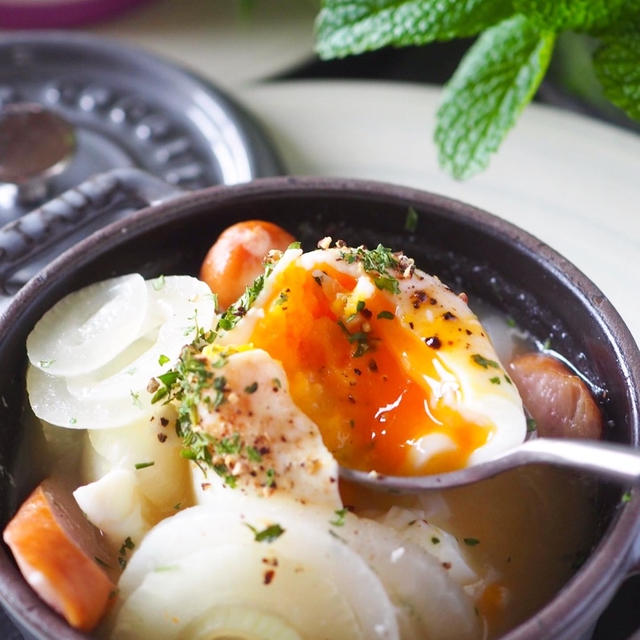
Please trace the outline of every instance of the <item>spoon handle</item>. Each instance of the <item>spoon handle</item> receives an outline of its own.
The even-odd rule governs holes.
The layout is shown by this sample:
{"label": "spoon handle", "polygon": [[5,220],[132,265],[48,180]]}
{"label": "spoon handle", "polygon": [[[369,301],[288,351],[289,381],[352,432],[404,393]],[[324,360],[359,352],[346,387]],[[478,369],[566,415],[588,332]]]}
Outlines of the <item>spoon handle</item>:
{"label": "spoon handle", "polygon": [[626,445],[607,442],[570,439],[539,438],[528,441],[521,445],[516,456],[522,456],[521,463],[542,462],[587,471],[608,480],[623,484],[640,484],[640,451],[633,449]]}

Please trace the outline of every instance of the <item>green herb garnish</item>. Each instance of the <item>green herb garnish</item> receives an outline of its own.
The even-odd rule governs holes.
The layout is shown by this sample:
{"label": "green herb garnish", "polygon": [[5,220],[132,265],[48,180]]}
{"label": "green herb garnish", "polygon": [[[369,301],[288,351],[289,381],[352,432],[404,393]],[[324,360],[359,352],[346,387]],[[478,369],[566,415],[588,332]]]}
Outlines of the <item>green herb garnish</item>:
{"label": "green herb garnish", "polygon": [[235,455],[239,454],[243,446],[238,433],[229,438],[223,438],[214,444],[214,448],[216,453],[220,455]]}
{"label": "green herb garnish", "polygon": [[251,530],[254,535],[254,540],[258,542],[264,542],[271,543],[278,539],[286,531],[278,524],[273,524],[260,531],[256,528],[246,522],[245,525]]}
{"label": "green herb garnish", "polygon": [[266,471],[266,486],[269,487],[273,487],[275,484],[275,470],[271,468]]}
{"label": "green herb garnish", "polygon": [[500,364],[495,361],[486,358],[480,354],[474,354],[470,357],[475,363],[482,367],[486,369],[490,367],[493,368],[500,368]]}
{"label": "green herb garnish", "polygon": [[156,463],[153,461],[148,462],[136,463],[134,466],[136,470],[144,469],[152,466]]}
{"label": "green herb garnish", "polygon": [[493,377],[489,379],[490,383],[498,385],[501,384],[501,380],[500,377],[496,376]]}
{"label": "green herb garnish", "polygon": [[357,345],[352,355],[355,358],[360,357],[370,350],[370,346],[368,340],[369,337],[367,333],[363,332],[359,332],[351,333],[342,321],[340,319],[337,323],[340,328],[346,336],[349,343]]}
{"label": "green herb garnish", "polygon": [[334,526],[340,527],[344,526],[346,514],[348,513],[348,508],[342,508],[334,511],[336,518],[328,522]]}
{"label": "green herb garnish", "polygon": [[265,272],[256,278],[252,284],[248,286],[239,300],[230,306],[220,318],[217,325],[217,330],[222,330],[227,331],[233,328],[252,306],[264,287],[265,280],[270,274],[274,267],[273,263],[265,265]]}
{"label": "green herb garnish", "polygon": [[532,418],[527,418],[526,421],[527,428],[527,432],[532,432],[536,430],[537,429],[537,425],[536,421]]}
{"label": "green herb garnish", "polygon": [[480,541],[476,538],[469,537],[465,537],[464,539],[463,537],[463,542],[468,546],[474,546],[478,545]]}
{"label": "green herb garnish", "polygon": [[158,363],[161,367],[162,366],[168,362],[170,361],[169,357],[163,354],[161,354],[158,359]]}
{"label": "green herb garnish", "polygon": [[405,221],[405,230],[411,232],[409,233],[413,233],[416,231],[418,220],[418,214],[413,207],[409,207],[407,213]]}
{"label": "green herb garnish", "polygon": [[259,382],[255,381],[250,385],[246,386],[244,390],[247,394],[252,394],[256,392],[258,388],[258,383]]}
{"label": "green herb garnish", "polygon": [[391,249],[379,244],[374,250],[370,250],[363,247],[359,247],[355,249],[349,249],[342,252],[341,257],[348,263],[361,262],[365,271],[371,276],[377,288],[381,290],[386,290],[396,294],[399,293],[399,287],[397,279],[388,273],[389,270],[397,269],[399,265],[398,259],[394,254]]}
{"label": "green herb garnish", "polygon": [[160,275],[160,276],[153,280],[152,282],[152,286],[154,290],[159,291],[165,286],[166,280],[164,275]]}
{"label": "green herb garnish", "polygon": [[395,318],[395,316],[392,312],[384,310],[377,314],[377,319],[387,319],[391,320]]}
{"label": "green herb garnish", "polygon": [[133,405],[137,407],[138,408],[142,408],[142,405],[139,392],[130,391],[130,396],[132,400]]}

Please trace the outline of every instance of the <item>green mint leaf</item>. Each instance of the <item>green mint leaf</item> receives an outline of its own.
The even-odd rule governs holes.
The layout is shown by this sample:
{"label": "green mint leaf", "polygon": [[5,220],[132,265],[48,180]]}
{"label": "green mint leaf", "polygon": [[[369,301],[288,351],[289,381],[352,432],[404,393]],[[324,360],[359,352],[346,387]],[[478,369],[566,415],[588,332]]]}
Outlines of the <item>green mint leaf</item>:
{"label": "green mint leaf", "polygon": [[485,31],[467,53],[445,89],[443,102],[438,112],[435,139],[438,147],[440,165],[458,179],[467,178],[488,166],[491,154],[497,150],[502,141],[534,94],[546,71],[553,50],[554,34],[538,32],[525,17],[517,15]]}
{"label": "green mint leaf", "polygon": [[447,40],[457,37],[471,36],[511,15],[513,11],[511,0],[324,0],[316,22],[316,50],[322,58],[341,57],[391,45],[400,46],[423,44],[437,40]]}
{"label": "green mint leaf", "polygon": [[594,66],[606,96],[611,102],[622,109],[633,119],[640,120],[640,32],[606,39],[601,47],[594,53]]}
{"label": "green mint leaf", "polygon": [[583,32],[599,32],[614,25],[635,9],[636,13],[640,7],[639,0],[514,0],[513,5],[516,12],[526,15],[535,28],[542,30],[564,31],[569,30]]}

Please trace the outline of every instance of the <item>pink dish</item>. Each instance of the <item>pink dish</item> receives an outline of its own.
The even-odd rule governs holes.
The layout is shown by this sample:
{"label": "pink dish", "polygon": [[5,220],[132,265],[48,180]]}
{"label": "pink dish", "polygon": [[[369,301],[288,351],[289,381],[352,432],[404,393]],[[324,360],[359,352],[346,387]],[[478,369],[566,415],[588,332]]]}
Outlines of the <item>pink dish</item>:
{"label": "pink dish", "polygon": [[0,0],[0,27],[16,29],[49,28],[76,26],[110,18],[123,11],[150,0]]}

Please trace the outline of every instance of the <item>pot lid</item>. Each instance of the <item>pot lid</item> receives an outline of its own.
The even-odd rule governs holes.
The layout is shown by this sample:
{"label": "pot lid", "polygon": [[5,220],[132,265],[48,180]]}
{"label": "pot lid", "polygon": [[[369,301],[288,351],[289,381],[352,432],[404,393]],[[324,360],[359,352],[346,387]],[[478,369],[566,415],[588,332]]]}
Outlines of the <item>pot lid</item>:
{"label": "pot lid", "polygon": [[51,198],[79,184],[92,175],[115,168],[137,167],[181,189],[191,190],[217,184],[234,184],[282,172],[280,163],[261,131],[241,108],[209,82],[145,52],[85,34],[64,32],[33,31],[7,35],[0,42],[0,226],[16,219]]}

